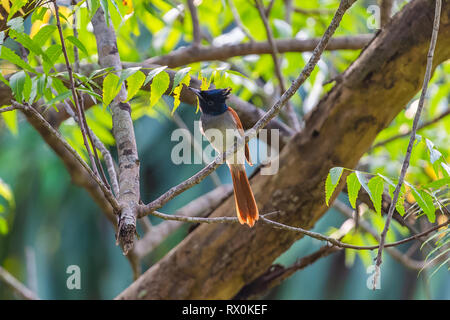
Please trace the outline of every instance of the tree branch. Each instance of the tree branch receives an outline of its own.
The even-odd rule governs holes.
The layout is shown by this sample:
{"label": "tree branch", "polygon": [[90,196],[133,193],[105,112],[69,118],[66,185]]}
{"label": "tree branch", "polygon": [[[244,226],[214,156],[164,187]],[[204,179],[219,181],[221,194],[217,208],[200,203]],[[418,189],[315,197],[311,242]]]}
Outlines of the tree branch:
{"label": "tree branch", "polygon": [[394,1],[392,0],[381,0],[380,3],[380,23],[381,27],[385,27],[388,22],[389,22],[391,15],[393,4]]}
{"label": "tree branch", "polygon": [[[203,61],[226,60],[234,57],[255,54],[271,54],[272,50],[269,42],[248,42],[234,45],[212,46],[207,47],[203,46],[194,49],[189,47],[176,50],[167,55],[154,57],[146,60],[145,63],[149,64],[166,65],[171,68],[178,67],[192,63]],[[364,48],[370,41],[373,37],[372,33],[354,36],[338,37],[331,39],[325,50],[358,50]],[[320,40],[320,38],[305,39],[307,40],[295,39],[276,39],[274,41],[280,53],[291,52],[301,52],[312,51],[316,47]]]}
{"label": "tree branch", "polygon": [[[121,244],[125,254],[133,248],[136,230],[137,205],[140,199],[139,184],[139,162],[133,125],[131,117],[131,109],[129,103],[121,102],[126,99],[126,93],[125,84],[122,84],[121,88],[117,96],[110,105],[112,111],[113,131],[117,146],[119,165],[119,192],[118,199],[121,209],[119,222],[117,239]],[[113,26],[106,23],[103,10],[99,8],[93,18],[92,23],[97,44],[99,62],[102,67],[112,67],[117,71],[122,71],[122,66],[118,50],[117,45],[115,32]]]}

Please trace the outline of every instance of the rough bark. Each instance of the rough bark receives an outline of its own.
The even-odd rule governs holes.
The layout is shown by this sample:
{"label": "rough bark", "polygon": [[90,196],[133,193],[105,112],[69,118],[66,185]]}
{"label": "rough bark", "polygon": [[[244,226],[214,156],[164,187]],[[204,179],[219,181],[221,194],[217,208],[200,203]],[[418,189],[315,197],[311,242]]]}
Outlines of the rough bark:
{"label": "rough bark", "polygon": [[[125,254],[133,247],[135,238],[136,228],[137,205],[140,199],[139,178],[139,161],[133,124],[131,117],[131,108],[129,103],[121,102],[126,100],[126,89],[124,83],[119,92],[110,105],[112,113],[113,131],[117,147],[119,167],[119,191],[118,200],[121,207],[118,237],[122,245]],[[123,70],[118,50],[115,31],[111,24],[108,26],[105,20],[103,9],[99,8],[93,18],[92,22],[96,39],[99,59],[99,62],[102,67],[112,67],[117,71]]]}
{"label": "rough bark", "polygon": [[[280,170],[276,176],[255,176],[251,181],[259,209],[263,213],[279,210],[284,213],[277,219],[284,224],[310,229],[328,209],[324,201],[324,182],[330,168],[336,166],[355,167],[359,159],[370,146],[379,131],[386,127],[420,88],[424,73],[434,14],[434,0],[417,0],[408,4],[368,46],[342,76],[341,81],[322,99],[318,105],[306,118],[305,129],[290,141],[280,154]],[[149,269],[117,298],[122,299],[226,299],[234,297],[242,287],[264,273],[278,256],[289,248],[300,236],[296,234],[278,230],[259,223],[252,230],[242,225],[218,225],[201,225],[160,261]],[[435,54],[435,66],[450,57],[450,5],[448,0],[443,5],[439,38]],[[211,216],[234,216],[234,201],[228,198]]]}
{"label": "rough bark", "polygon": [[[167,55],[155,57],[146,60],[146,63],[151,64],[166,65],[173,68],[201,61],[226,60],[233,57],[254,54],[270,54],[272,51],[270,44],[267,42],[251,42],[231,45],[205,47],[205,46],[183,48],[175,51]],[[340,50],[344,49],[355,50],[363,48],[374,36],[370,34],[361,35],[349,37],[336,37],[330,40],[326,50]],[[320,38],[313,38],[311,39],[279,39],[275,41],[279,53],[292,52],[301,52],[312,51],[318,44]]]}

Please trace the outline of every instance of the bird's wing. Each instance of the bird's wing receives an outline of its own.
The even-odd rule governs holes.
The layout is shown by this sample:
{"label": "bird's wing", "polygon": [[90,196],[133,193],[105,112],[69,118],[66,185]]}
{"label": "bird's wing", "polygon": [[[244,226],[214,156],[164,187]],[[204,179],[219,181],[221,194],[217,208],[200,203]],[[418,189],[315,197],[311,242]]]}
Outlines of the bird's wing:
{"label": "bird's wing", "polygon": [[[228,107],[228,110],[232,116],[236,123],[236,125],[241,135],[244,136],[244,130],[242,124],[238,115],[231,107]],[[253,164],[251,160],[250,155],[248,144],[246,142],[245,147],[245,156],[250,166],[254,165]]]}

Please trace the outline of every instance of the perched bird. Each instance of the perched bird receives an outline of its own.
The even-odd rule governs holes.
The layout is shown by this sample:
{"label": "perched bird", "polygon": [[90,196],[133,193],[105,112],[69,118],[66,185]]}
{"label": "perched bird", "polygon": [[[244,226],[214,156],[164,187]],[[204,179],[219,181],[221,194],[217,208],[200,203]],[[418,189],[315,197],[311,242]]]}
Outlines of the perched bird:
{"label": "perched bird", "polygon": [[[235,136],[242,138],[244,135],[243,127],[237,113],[231,108],[226,105],[226,100],[232,88],[223,89],[201,90],[189,87],[187,87],[197,95],[202,113],[200,120],[200,129],[202,133],[208,140],[214,149],[221,154],[234,145],[235,141]],[[238,160],[238,155],[245,152],[245,158],[250,165],[252,165],[249,152],[248,145],[245,144],[244,150],[238,150],[235,155],[226,161],[231,173],[233,184],[237,216],[241,224],[245,223],[252,228],[259,217],[259,212],[245,170],[245,159]],[[216,133],[219,133],[220,137],[218,138]]]}

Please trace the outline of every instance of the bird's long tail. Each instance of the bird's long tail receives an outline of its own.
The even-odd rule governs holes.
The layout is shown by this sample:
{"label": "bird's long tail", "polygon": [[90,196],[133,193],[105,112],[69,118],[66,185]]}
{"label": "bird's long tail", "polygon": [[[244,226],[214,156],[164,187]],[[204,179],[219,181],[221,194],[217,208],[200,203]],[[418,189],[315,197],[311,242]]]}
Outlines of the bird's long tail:
{"label": "bird's long tail", "polygon": [[245,171],[245,167],[242,165],[238,165],[229,165],[233,183],[235,200],[236,208],[237,212],[237,216],[241,224],[247,223],[251,228],[259,218],[259,214],[257,206]]}

